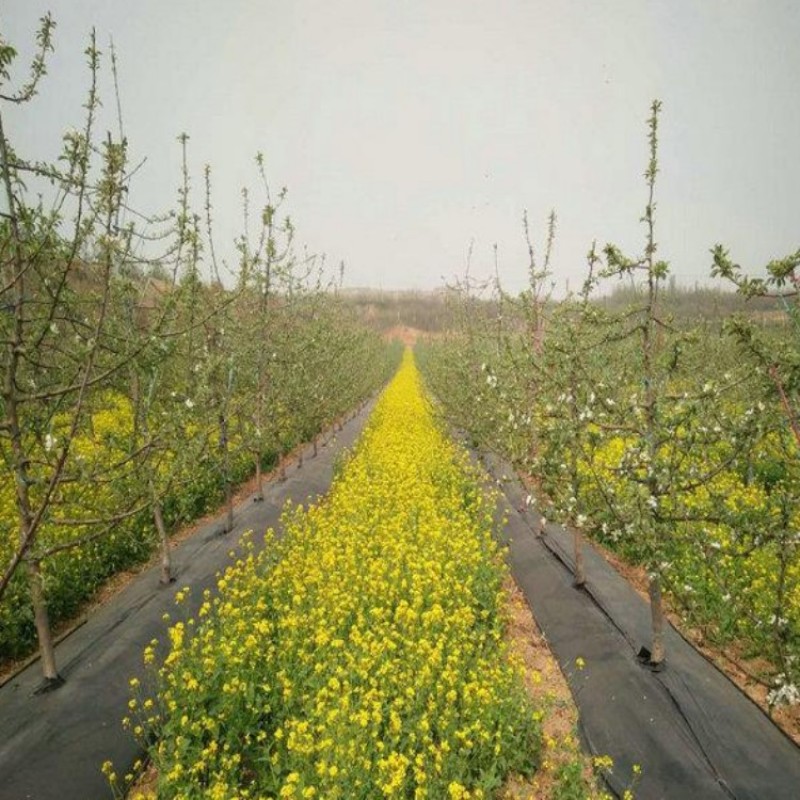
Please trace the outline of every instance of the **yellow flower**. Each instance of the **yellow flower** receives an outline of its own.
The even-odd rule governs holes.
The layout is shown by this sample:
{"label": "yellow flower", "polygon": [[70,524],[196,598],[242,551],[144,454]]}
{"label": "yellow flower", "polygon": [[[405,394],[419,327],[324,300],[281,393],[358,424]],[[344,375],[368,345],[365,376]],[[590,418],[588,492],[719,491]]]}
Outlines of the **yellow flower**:
{"label": "yellow flower", "polygon": [[[283,536],[258,553],[250,549],[218,578],[219,593],[193,627],[179,622],[169,630],[170,649],[161,672],[160,709],[166,709],[157,761],[175,796],[196,794],[198,769],[228,789],[227,797],[261,796],[346,798],[352,796],[479,798],[480,774],[462,776],[464,762],[491,763],[495,758],[518,772],[530,771],[541,735],[519,669],[509,660],[503,634],[503,561],[493,536],[495,497],[480,490],[480,479],[465,453],[445,437],[434,419],[410,354],[380,399],[359,442],[322,503],[284,509]],[[243,756],[230,742],[268,754],[262,759],[247,758],[248,796],[241,784]],[[223,729],[226,735],[218,753],[210,749]]]}

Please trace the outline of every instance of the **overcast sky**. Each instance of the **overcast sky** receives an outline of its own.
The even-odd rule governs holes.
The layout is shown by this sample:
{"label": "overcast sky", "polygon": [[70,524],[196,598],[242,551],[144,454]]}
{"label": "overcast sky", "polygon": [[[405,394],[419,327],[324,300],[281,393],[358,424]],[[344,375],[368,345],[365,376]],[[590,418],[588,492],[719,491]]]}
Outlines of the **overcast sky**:
{"label": "overcast sky", "polygon": [[[539,243],[543,240],[547,213],[554,207],[559,219],[554,264],[559,284],[580,282],[590,241],[614,241],[635,255],[642,250],[643,171],[648,157],[645,122],[652,99],[663,100],[661,172],[657,195],[660,251],[681,283],[707,280],[711,245],[722,240],[741,263],[753,267],[800,246],[798,191],[800,184],[800,4],[791,0],[382,0],[51,0],[0,0],[0,32],[23,53],[28,53],[37,18],[50,8],[56,20],[56,53],[42,91],[32,108],[5,116],[17,151],[30,157],[53,157],[64,128],[79,125],[87,78],[82,52],[93,25],[103,48],[113,35],[119,61],[124,114],[133,156],[148,158],[133,187],[135,205],[145,211],[161,211],[173,202],[179,177],[178,133],[190,134],[190,164],[198,186],[205,162],[214,167],[220,239],[233,239],[238,219],[240,186],[254,182],[253,155],[263,150],[271,183],[286,186],[300,241],[332,263],[346,262],[345,284],[389,288],[434,287],[462,272],[470,242],[474,240],[473,275],[493,272],[492,244],[498,244],[500,274],[508,289],[522,288],[527,270],[521,218],[527,208]],[[103,83],[108,109],[114,101]]]}

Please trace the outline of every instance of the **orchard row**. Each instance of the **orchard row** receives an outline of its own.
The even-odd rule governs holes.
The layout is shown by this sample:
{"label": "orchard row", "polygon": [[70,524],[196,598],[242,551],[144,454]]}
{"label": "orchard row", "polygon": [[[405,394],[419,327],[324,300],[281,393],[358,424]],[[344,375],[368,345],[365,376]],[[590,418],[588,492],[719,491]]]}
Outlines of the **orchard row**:
{"label": "orchard row", "polygon": [[[518,298],[498,292],[488,304],[466,285],[453,306],[452,332],[430,343],[420,357],[428,381],[451,418],[486,446],[499,449],[538,485],[531,495],[544,515],[569,524],[575,532],[576,584],[584,583],[580,537],[588,535],[646,568],[653,619],[652,662],[664,661],[662,588],[689,622],[709,640],[751,656],[767,657],[771,667],[754,675],[768,686],[770,704],[800,702],[800,424],[800,346],[797,296],[799,253],[770,263],[762,279],[749,279],[718,244],[709,258],[711,272],[733,282],[744,297],[773,298],[784,324],[741,315],[723,321],[675,319],[662,310],[670,266],[657,258],[654,198],[660,104],[654,103],[649,123],[650,160],[646,172],[648,199],[642,219],[646,233],[642,256],[628,258],[615,245],[589,251],[584,290],[557,303],[548,293],[554,224],[552,217],[545,258],[537,264],[531,247],[530,286]],[[622,278],[630,287],[631,306],[617,312],[597,291]]]}
{"label": "orchard row", "polygon": [[322,261],[297,251],[293,223],[285,211],[286,191],[272,192],[260,154],[254,172],[259,195],[243,191],[243,232],[236,237],[233,264],[217,258],[211,170],[207,168],[198,194],[187,165],[188,136],[181,136],[174,208],[156,216],[131,207],[133,165],[121,121],[117,134],[98,132],[101,105],[98,90],[102,56],[92,36],[88,51],[87,95],[82,123],[64,134],[62,153],[49,163],[34,159],[13,146],[3,125],[9,105],[22,115],[44,76],[52,45],[52,20],[43,19],[29,83],[15,93],[7,72],[17,53],[0,41],[3,113],[0,117],[0,185],[6,210],[0,219],[0,453],[6,477],[0,484],[0,660],[26,655],[38,637],[46,681],[59,684],[50,624],[70,617],[110,574],[147,559],[160,541],[163,582],[171,579],[169,532],[225,500],[231,528],[234,485],[255,472],[274,465],[297,443],[310,440],[387,380],[398,360],[377,336],[363,329],[337,298],[337,285],[326,277]]}

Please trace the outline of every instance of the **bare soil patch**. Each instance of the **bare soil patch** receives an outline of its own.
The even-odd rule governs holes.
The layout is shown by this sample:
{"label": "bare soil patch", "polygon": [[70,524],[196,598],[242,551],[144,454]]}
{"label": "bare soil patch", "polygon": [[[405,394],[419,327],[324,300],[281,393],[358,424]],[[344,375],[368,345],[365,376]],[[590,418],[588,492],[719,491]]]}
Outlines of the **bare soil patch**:
{"label": "bare soil patch", "polygon": [[521,660],[524,667],[526,687],[536,706],[542,710],[543,748],[541,768],[530,780],[512,776],[506,783],[500,796],[504,800],[542,800],[555,797],[561,782],[559,776],[560,770],[570,764],[581,777],[587,788],[586,798],[603,796],[595,782],[591,757],[582,751],[577,734],[578,712],[565,677],[534,617],[524,595],[510,575],[505,582],[508,622],[507,634],[513,656]]}
{"label": "bare soil patch", "polygon": [[157,796],[158,772],[156,768],[151,764],[146,767],[127,795],[128,800],[154,800]]}
{"label": "bare soil patch", "polygon": [[419,339],[431,335],[419,329],[403,325],[396,325],[384,331],[383,335],[386,340],[393,341],[398,341],[409,347],[413,347]]}

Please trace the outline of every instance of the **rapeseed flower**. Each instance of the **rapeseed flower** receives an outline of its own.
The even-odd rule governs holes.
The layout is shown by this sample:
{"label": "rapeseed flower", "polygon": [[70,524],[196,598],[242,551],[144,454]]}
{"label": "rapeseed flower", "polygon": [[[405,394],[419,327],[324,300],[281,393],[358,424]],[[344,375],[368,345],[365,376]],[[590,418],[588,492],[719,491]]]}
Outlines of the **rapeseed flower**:
{"label": "rapeseed flower", "polygon": [[150,753],[159,768],[159,797],[480,798],[495,790],[509,772],[531,773],[538,762],[541,724],[524,689],[519,667],[509,659],[503,635],[503,558],[493,538],[494,498],[484,493],[465,453],[446,437],[435,422],[410,352],[400,370],[380,399],[360,440],[324,501],[307,509],[288,508],[283,516],[284,538],[257,554],[251,546],[219,579],[219,590],[195,625],[178,623],[169,632],[170,649],[160,672],[150,731],[159,740]]}

